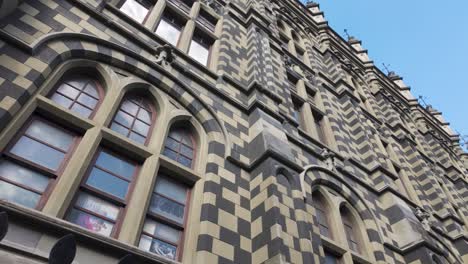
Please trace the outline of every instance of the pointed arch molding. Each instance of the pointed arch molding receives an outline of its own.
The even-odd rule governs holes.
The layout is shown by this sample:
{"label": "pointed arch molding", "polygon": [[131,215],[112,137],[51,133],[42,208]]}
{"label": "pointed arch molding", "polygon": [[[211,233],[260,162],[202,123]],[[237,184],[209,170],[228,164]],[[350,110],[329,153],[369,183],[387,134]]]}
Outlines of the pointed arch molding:
{"label": "pointed arch molding", "polygon": [[[156,63],[155,48],[149,46],[138,53],[118,44],[107,41],[88,34],[64,32],[48,34],[30,45],[17,39],[8,39],[14,44],[31,55],[47,64],[49,68],[43,72],[39,72],[32,81],[36,87],[40,87],[54,71],[60,65],[70,60],[77,59],[85,59],[99,62],[125,70],[155,86],[178,102],[200,122],[207,136],[208,153],[217,155],[223,158],[230,156],[232,150],[226,129],[213,108],[201,99],[196,91],[183,82],[179,78]],[[12,119],[0,116],[0,120],[6,123]]]}
{"label": "pointed arch molding", "polygon": [[304,198],[311,194],[315,186],[322,185],[327,187],[335,191],[351,205],[358,214],[363,222],[365,223],[366,228],[365,232],[368,236],[369,240],[373,247],[374,255],[381,253],[384,254],[383,244],[384,242],[381,228],[376,220],[377,218],[361,195],[354,190],[354,188],[347,183],[334,172],[321,166],[313,165],[305,167],[303,172],[299,175],[301,188]]}

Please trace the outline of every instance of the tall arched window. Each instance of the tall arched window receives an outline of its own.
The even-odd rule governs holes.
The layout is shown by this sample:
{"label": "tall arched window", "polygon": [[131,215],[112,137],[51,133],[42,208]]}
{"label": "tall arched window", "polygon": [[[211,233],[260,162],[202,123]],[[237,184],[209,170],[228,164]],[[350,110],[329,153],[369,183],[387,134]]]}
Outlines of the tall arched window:
{"label": "tall arched window", "polygon": [[317,191],[315,192],[314,192],[312,196],[313,202],[314,207],[316,212],[317,222],[319,226],[320,234],[326,237],[331,238],[332,238],[332,233],[330,229],[328,212],[327,209],[324,199],[321,194]]}
{"label": "tall arched window", "polygon": [[148,143],[155,119],[155,111],[153,105],[146,99],[141,96],[129,95],[124,98],[116,114],[115,115],[111,125],[111,129],[139,143],[144,144]]}
{"label": "tall arched window", "polygon": [[172,127],[165,142],[165,146],[162,154],[174,160],[187,167],[192,168],[194,163],[195,155],[195,141],[192,134],[190,129],[185,127],[178,126]]}
{"label": "tall arched window", "polygon": [[360,246],[358,238],[357,229],[357,224],[348,208],[347,209],[345,205],[340,208],[340,213],[342,220],[346,237],[349,247],[352,251],[359,253],[360,251]]}
{"label": "tall arched window", "polygon": [[73,111],[80,115],[88,118],[93,116],[96,111],[103,96],[103,91],[98,81],[94,78],[84,75],[74,75],[66,77],[62,80],[55,91],[50,97],[51,99],[60,105]]}

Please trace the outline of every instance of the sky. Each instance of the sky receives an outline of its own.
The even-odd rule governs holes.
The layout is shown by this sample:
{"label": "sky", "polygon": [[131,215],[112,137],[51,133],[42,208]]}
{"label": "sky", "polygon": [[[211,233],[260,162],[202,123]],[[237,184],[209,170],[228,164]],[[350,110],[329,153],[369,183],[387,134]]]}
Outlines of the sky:
{"label": "sky", "polygon": [[363,47],[369,51],[369,56],[379,68],[383,69],[382,62],[389,66],[390,70],[395,71],[411,89],[415,97],[422,95],[426,103],[441,111],[453,129],[462,135],[468,135],[468,14],[468,0],[449,0],[445,1],[427,0],[395,0],[391,1],[375,0],[314,0],[319,3],[329,25],[338,33],[344,37],[344,28],[351,35],[362,41]]}

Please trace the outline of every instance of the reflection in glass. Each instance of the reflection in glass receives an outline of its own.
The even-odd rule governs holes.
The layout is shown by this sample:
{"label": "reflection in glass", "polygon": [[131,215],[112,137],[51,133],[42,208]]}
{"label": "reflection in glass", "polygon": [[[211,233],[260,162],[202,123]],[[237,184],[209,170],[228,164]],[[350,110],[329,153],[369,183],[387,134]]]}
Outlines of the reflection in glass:
{"label": "reflection in glass", "polygon": [[156,33],[158,35],[173,45],[176,46],[178,42],[181,30],[181,29],[177,27],[173,24],[168,21],[167,22],[167,18],[162,18],[157,28]]}
{"label": "reflection in glass", "polygon": [[153,195],[152,201],[150,207],[150,211],[154,213],[175,221],[182,224],[184,219],[184,206],[174,202],[170,200],[159,195]]}
{"label": "reflection in glass", "polygon": [[65,156],[65,154],[42,144],[38,142],[27,137],[23,136],[18,141],[11,150],[10,152],[25,159],[42,166],[55,171],[58,169],[62,161]]}
{"label": "reflection in glass", "polygon": [[128,190],[129,182],[125,181],[114,176],[97,168],[94,168],[86,182],[87,185],[94,187],[115,196],[121,199],[125,199]]}
{"label": "reflection in glass", "polygon": [[106,201],[90,195],[85,193],[81,193],[78,198],[76,204],[76,206],[83,208],[105,217],[109,219],[116,220],[118,216],[119,210],[119,208],[110,203]]}
{"label": "reflection in glass", "polygon": [[33,120],[32,122],[26,131],[26,134],[34,138],[44,142],[51,145],[64,151],[68,151],[73,141],[73,136],[67,133],[60,129],[41,121],[37,120]]}
{"label": "reflection in glass", "polygon": [[135,166],[123,160],[104,151],[102,151],[99,155],[99,156],[96,162],[97,165],[118,175],[130,179],[132,178],[135,168]]}
{"label": "reflection in glass", "polygon": [[87,213],[74,209],[73,208],[70,214],[67,219],[67,220],[96,233],[107,236],[110,236],[114,225],[111,223],[102,219]]}
{"label": "reflection in glass", "polygon": [[188,55],[190,56],[197,61],[202,64],[206,66],[208,62],[209,54],[209,48],[208,48],[204,46],[200,43],[195,40],[192,40],[191,43]]}
{"label": "reflection in glass", "polygon": [[43,192],[47,187],[49,182],[49,178],[41,174],[26,168],[20,166],[16,164],[6,160],[2,160],[0,163],[0,177],[31,188],[39,192]]}
{"label": "reflection in glass", "polygon": [[146,7],[141,4],[135,0],[126,0],[124,4],[121,6],[120,10],[127,15],[135,20],[140,23],[142,23],[146,17],[149,11],[148,7]]}
{"label": "reflection in glass", "polygon": [[171,198],[182,204],[186,202],[187,193],[187,189],[182,185],[173,181],[168,179],[166,176],[160,175],[157,179],[156,187],[155,188],[155,192]]}
{"label": "reflection in glass", "polygon": [[0,200],[4,200],[20,204],[27,207],[31,208],[35,208],[37,205],[41,196],[38,194],[24,189],[6,182],[0,180]]}

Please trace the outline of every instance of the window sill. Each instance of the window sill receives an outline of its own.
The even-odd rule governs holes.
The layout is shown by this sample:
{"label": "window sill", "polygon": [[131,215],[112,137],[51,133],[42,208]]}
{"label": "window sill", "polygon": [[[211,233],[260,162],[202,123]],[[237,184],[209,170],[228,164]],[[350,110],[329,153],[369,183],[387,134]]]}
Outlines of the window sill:
{"label": "window sill", "polygon": [[184,167],[184,166],[169,158],[161,154],[160,157],[160,163],[162,168],[161,168],[164,173],[165,170],[169,171],[171,176],[175,176],[183,182],[184,182],[192,186],[199,180],[203,177],[198,173],[192,169]]}
{"label": "window sill", "polygon": [[[118,153],[123,154],[127,156],[130,156],[133,160],[141,162],[152,155],[151,151],[147,147],[132,140],[114,131],[107,127],[102,127],[102,133],[103,145],[110,148],[114,150]],[[120,153],[124,151],[126,153]]]}
{"label": "window sill", "polygon": [[320,235],[322,242],[323,247],[335,254],[341,257],[342,256],[348,251],[341,245],[337,242],[334,241],[329,238],[322,235]]}

